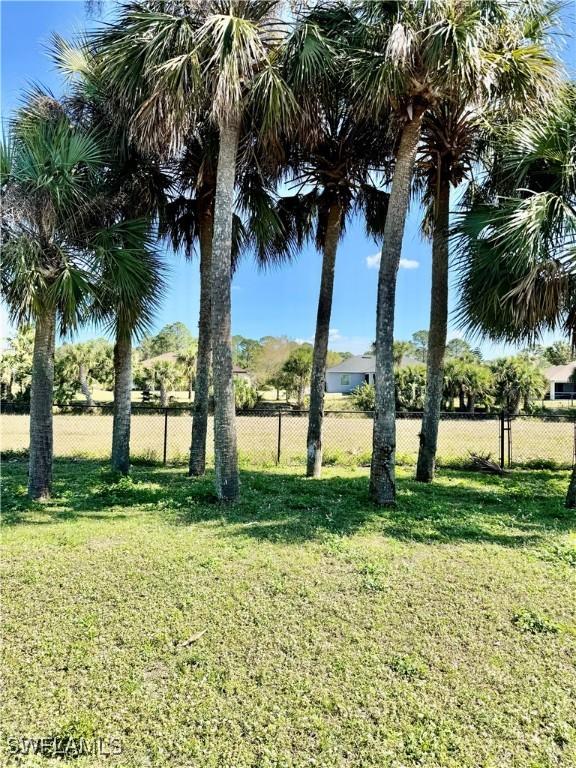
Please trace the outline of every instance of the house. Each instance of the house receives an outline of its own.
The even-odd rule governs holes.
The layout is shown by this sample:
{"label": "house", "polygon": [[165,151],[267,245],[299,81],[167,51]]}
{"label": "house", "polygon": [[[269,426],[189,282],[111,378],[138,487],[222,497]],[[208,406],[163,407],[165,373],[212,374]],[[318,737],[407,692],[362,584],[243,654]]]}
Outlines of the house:
{"label": "house", "polygon": [[[360,385],[364,383],[374,384],[375,370],[375,356],[371,355],[361,355],[347,358],[340,363],[326,370],[326,393],[339,393],[346,394],[350,393]],[[420,361],[405,355],[402,359],[401,366],[414,365]]]}
{"label": "house", "polygon": [[550,386],[549,395],[549,400],[556,400],[576,398],[576,384],[570,380],[573,375],[576,368],[576,360],[567,364],[554,366],[547,368],[543,372],[548,381]]}

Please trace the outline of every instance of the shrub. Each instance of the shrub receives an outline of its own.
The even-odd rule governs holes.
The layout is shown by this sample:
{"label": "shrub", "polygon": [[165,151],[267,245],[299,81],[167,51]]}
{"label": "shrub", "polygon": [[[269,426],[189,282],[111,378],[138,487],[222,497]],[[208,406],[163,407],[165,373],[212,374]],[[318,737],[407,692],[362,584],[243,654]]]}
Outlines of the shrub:
{"label": "shrub", "polygon": [[237,409],[244,410],[254,408],[260,399],[260,396],[257,390],[246,380],[239,378],[234,378],[235,398],[235,404]]}
{"label": "shrub", "polygon": [[351,394],[353,406],[359,410],[366,411],[370,411],[374,410],[375,404],[375,386],[364,381],[364,383],[355,388]]}

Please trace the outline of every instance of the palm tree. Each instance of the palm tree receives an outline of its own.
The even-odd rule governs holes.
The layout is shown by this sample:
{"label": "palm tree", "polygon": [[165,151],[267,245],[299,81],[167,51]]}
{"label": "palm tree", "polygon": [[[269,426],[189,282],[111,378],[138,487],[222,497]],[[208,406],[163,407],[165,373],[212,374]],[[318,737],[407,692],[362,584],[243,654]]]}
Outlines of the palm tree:
{"label": "palm tree", "polygon": [[18,324],[34,321],[35,327],[30,414],[30,451],[28,493],[34,499],[49,498],[52,482],[53,442],[52,410],[54,375],[54,351],[57,326],[64,332],[76,326],[94,286],[93,276],[97,269],[93,253],[93,231],[86,222],[105,154],[94,133],[75,128],[67,118],[60,104],[46,94],[35,92],[24,110],[16,117],[10,137],[2,146],[0,157],[3,211],[2,217],[3,257],[2,290],[13,320]]}
{"label": "palm tree", "polygon": [[52,56],[58,68],[71,82],[70,93],[67,98],[68,108],[75,114],[77,121],[88,126],[95,125],[111,149],[107,171],[102,180],[101,198],[95,214],[98,221],[107,223],[108,229],[100,235],[99,253],[102,270],[98,293],[90,308],[93,319],[104,323],[114,336],[114,395],[111,464],[113,470],[127,475],[130,467],[130,432],[132,377],[132,338],[142,334],[149,328],[163,295],[164,284],[163,265],[153,250],[152,220],[165,209],[166,194],[170,181],[160,166],[159,158],[150,152],[142,153],[129,136],[128,119],[104,74],[101,57],[86,39],[74,46],[55,34],[52,40]]}
{"label": "palm tree", "polygon": [[[543,79],[552,79],[553,63],[541,46],[526,43],[523,35],[532,20],[532,6],[528,5],[516,14],[522,17],[517,26],[506,2],[479,3],[475,0],[454,3],[450,0],[437,0],[433,3],[422,0],[402,0],[396,3],[378,3],[367,0],[361,4],[360,42],[354,57],[354,79],[357,92],[364,96],[360,108],[377,116],[393,107],[400,128],[379,272],[376,329],[376,396],[370,489],[378,504],[387,505],[395,503],[395,425],[393,371],[393,344],[395,289],[415,160],[425,114],[441,100],[456,98],[464,103],[476,97],[481,88],[513,90],[509,82],[513,79],[517,94],[528,90],[527,73],[537,68]],[[515,66],[513,71],[509,64],[513,48]]]}
{"label": "palm tree", "polygon": [[155,362],[151,367],[150,370],[154,384],[158,386],[160,394],[160,407],[167,408],[169,404],[169,392],[174,389],[181,380],[181,373],[175,363],[168,360],[163,360]]}
{"label": "palm tree", "polygon": [[121,222],[110,227],[107,234],[111,242],[101,257],[103,265],[102,274],[93,308],[94,316],[106,325],[115,339],[113,356],[114,376],[114,394],[111,466],[114,471],[127,475],[130,469],[130,439],[131,417],[133,338],[143,335],[150,326],[163,297],[164,287],[164,271],[162,263],[154,249],[148,219]]}
{"label": "palm tree", "polygon": [[447,335],[449,251],[449,214],[451,186],[456,187],[470,174],[475,155],[475,141],[479,124],[478,112],[475,108],[462,105],[454,101],[443,101],[425,115],[423,124],[420,149],[416,169],[416,183],[423,186],[423,196],[427,211],[425,229],[431,230],[432,242],[432,278],[429,332],[428,336],[426,394],[423,413],[416,475],[416,479],[423,482],[430,482],[434,475],[440,413],[444,381],[443,373]]}
{"label": "palm tree", "polygon": [[296,184],[307,189],[306,194],[296,196],[297,204],[293,207],[298,216],[308,220],[303,224],[309,232],[311,217],[316,219],[315,236],[316,247],[322,252],[322,267],[315,333],[307,441],[307,476],[320,477],[322,462],[322,430],[327,356],[337,247],[350,216],[358,207],[364,210],[368,233],[377,236],[382,233],[389,196],[372,183],[371,172],[382,169],[389,157],[391,149],[382,132],[367,119],[360,119],[355,115],[345,67],[343,40],[350,23],[351,11],[346,4],[340,3],[311,11],[300,19],[286,46],[285,53],[285,78],[295,96],[303,106],[294,137],[290,137],[285,165]]}
{"label": "palm tree", "polygon": [[[535,342],[543,330],[553,330],[560,325],[573,342],[576,337],[576,311],[574,273],[576,252],[576,87],[568,83],[556,95],[552,102],[496,132],[494,136],[492,162],[488,168],[485,186],[477,191],[470,208],[459,223],[459,263],[462,275],[460,317],[469,330],[498,340]],[[566,500],[567,507],[576,508],[576,469],[572,476]]]}
{"label": "palm tree", "polygon": [[[296,106],[276,69],[275,55],[282,38],[281,29],[270,14],[279,4],[277,0],[254,0],[250,2],[213,0],[205,3],[187,4],[172,2],[136,4],[122,10],[118,23],[99,37],[99,45],[105,56],[107,76],[126,103],[135,106],[134,128],[144,142],[167,140],[172,149],[180,148],[199,113],[206,112],[218,130],[219,144],[214,211],[211,275],[211,308],[215,409],[215,449],[216,493],[221,500],[232,501],[239,496],[230,320],[230,297],[233,201],[239,141],[243,119],[247,117],[251,106],[256,107],[262,136],[270,134],[276,125],[291,118]],[[143,103],[139,100],[143,92],[151,93]]]}
{"label": "palm tree", "polygon": [[177,361],[184,371],[188,387],[188,399],[191,400],[194,387],[194,380],[197,363],[198,348],[196,344],[178,356]]}

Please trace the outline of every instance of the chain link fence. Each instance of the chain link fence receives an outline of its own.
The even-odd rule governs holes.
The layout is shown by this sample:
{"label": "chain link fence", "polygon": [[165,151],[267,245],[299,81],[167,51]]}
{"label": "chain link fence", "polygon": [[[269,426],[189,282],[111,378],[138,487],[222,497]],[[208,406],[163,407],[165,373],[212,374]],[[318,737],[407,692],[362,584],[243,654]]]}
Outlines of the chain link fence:
{"label": "chain link fence", "polygon": [[[438,443],[438,464],[442,466],[465,466],[470,463],[470,453],[488,457],[504,466],[539,468],[570,468],[574,463],[576,447],[576,419],[571,416],[510,416],[502,414],[472,414],[448,412],[441,414]],[[272,464],[303,465],[306,459],[307,411],[265,408],[237,413],[236,421],[240,461],[261,465]],[[192,408],[188,406],[161,408],[145,405],[132,405],[131,452],[134,462],[187,464],[191,437]],[[78,404],[54,409],[54,451],[56,456],[106,458],[109,454],[112,437],[112,405],[90,407]],[[324,463],[328,465],[363,466],[370,464],[373,420],[370,412],[329,411],[325,413],[323,428]],[[2,453],[27,451],[29,437],[29,416],[27,406],[5,405],[1,417]],[[421,413],[397,414],[397,462],[402,465],[415,465],[418,453]],[[209,462],[213,457],[213,417],[209,416],[207,455]]]}

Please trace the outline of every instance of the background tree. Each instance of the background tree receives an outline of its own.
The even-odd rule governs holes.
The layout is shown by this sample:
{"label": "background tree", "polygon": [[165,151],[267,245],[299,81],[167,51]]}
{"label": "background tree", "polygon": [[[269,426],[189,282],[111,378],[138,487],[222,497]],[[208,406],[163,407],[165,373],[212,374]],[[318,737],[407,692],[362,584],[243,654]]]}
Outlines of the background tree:
{"label": "background tree", "polygon": [[188,390],[188,399],[191,400],[193,393],[197,360],[198,348],[197,342],[191,345],[190,345],[187,350],[181,352],[178,356],[177,361],[183,370],[187,382]]}
{"label": "background tree", "polygon": [[153,363],[148,369],[150,377],[154,387],[159,390],[160,400],[160,407],[164,408],[168,407],[169,403],[170,392],[178,388],[182,382],[183,374],[179,367],[173,362],[166,360],[161,360]]}
{"label": "background tree", "polygon": [[517,415],[523,405],[525,411],[529,411],[533,400],[542,398],[548,389],[548,383],[540,369],[521,356],[498,359],[492,365],[496,403],[513,415]]}
{"label": "background tree", "polygon": [[190,349],[195,344],[195,340],[190,331],[184,323],[178,321],[165,325],[156,335],[150,336],[145,336],[140,343],[139,348],[143,359],[147,359],[168,352],[173,352],[178,354],[183,353]]}
{"label": "background tree", "polygon": [[312,369],[313,355],[313,348],[309,345],[302,345],[292,352],[282,367],[282,373],[284,377],[284,388],[296,391],[297,407],[303,409],[305,392]]}
{"label": "background tree", "polygon": [[560,340],[554,342],[543,350],[543,356],[550,365],[563,365],[569,363],[573,358],[573,351],[570,343]]}
{"label": "background tree", "polygon": [[[8,338],[8,348],[2,351],[0,358],[0,372],[2,391],[2,399],[29,400],[31,380],[34,339],[34,329],[27,325],[22,325],[17,329],[16,334]],[[13,390],[17,385],[18,391]]]}
{"label": "background tree", "polygon": [[93,389],[95,383],[105,385],[113,379],[112,346],[106,339],[96,339],[73,344],[65,344],[57,349],[57,355],[59,362],[59,377],[67,376],[69,381],[60,383],[64,388],[67,384],[72,391],[80,391],[85,398],[87,407],[94,406]]}

